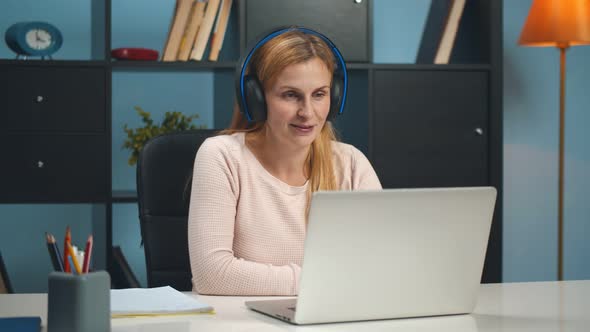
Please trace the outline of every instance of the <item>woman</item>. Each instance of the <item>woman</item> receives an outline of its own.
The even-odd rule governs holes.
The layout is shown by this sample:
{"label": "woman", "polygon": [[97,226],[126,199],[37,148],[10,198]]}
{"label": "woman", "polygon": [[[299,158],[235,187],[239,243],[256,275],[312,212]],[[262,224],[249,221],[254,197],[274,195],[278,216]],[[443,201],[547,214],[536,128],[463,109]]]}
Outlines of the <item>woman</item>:
{"label": "woman", "polygon": [[326,120],[330,111],[332,78],[336,64],[333,52],[323,39],[294,28],[267,41],[254,52],[246,69],[251,76],[255,75],[264,93],[264,116],[257,122],[249,122],[239,110],[235,109],[231,126],[218,136],[207,139],[199,149],[195,161],[189,216],[189,248],[194,290],[202,294],[233,295],[297,295],[309,204],[312,191],[332,190],[380,189],[381,185],[367,158],[353,146],[336,141],[331,123]]}

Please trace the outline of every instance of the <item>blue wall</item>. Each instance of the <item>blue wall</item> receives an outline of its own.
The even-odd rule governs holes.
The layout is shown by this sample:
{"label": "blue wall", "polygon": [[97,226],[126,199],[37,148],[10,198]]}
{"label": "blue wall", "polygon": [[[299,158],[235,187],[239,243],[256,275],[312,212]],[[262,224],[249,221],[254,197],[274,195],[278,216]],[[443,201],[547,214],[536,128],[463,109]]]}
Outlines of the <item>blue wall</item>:
{"label": "blue wall", "polygon": [[[558,52],[554,49],[517,47],[516,42],[532,0],[504,2],[504,142],[505,146],[504,217],[504,277],[506,281],[554,280],[556,271],[556,232],[557,162]],[[153,118],[160,119],[164,111],[177,110],[188,114],[196,112],[201,116],[195,123],[213,127],[213,74],[205,72],[190,73],[170,72],[118,72],[113,73],[113,189],[135,190],[135,169],[127,164],[128,152],[120,148],[124,141],[123,125],[138,126],[140,122],[132,107],[138,105],[152,113]],[[46,292],[46,275],[51,269],[43,239],[44,232],[49,231],[61,238],[67,224],[72,225],[74,238],[80,245],[93,229],[92,205],[0,205],[0,249],[4,255],[16,290],[20,292]],[[584,93],[590,76],[590,47],[575,47],[568,52],[566,195],[566,277],[571,279],[590,278],[590,268],[584,259],[590,248],[588,243],[590,207],[583,200],[588,191],[590,178],[586,172],[590,155],[583,146],[588,137],[584,130],[590,118],[585,106],[590,104],[590,97]],[[0,32],[18,20],[46,20],[58,26],[64,34],[64,47],[55,55],[56,59],[90,59],[90,2],[65,0],[3,0],[0,4]],[[431,0],[374,0],[374,61],[380,63],[413,63],[429,5]],[[113,2],[112,47],[141,46],[162,50],[173,9],[173,1],[153,1],[128,0]],[[146,284],[144,257],[140,242],[136,204],[115,204],[114,209],[113,243],[121,246],[142,285]],[[0,42],[0,58],[15,57],[4,44]],[[62,8],[69,8],[78,15],[68,15]],[[138,18],[138,7],[143,8]]]}
{"label": "blue wall", "polygon": [[373,36],[374,40],[373,59],[374,63],[415,63],[416,54],[418,49],[431,0],[373,0],[373,13],[374,27]]}

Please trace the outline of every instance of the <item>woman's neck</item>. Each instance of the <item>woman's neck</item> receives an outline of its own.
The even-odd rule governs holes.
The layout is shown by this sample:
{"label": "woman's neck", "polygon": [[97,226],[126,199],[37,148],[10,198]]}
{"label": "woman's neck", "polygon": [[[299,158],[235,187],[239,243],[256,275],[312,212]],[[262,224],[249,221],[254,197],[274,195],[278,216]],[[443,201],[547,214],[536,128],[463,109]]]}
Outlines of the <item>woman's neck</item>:
{"label": "woman's neck", "polygon": [[309,147],[302,149],[289,149],[266,137],[266,133],[263,129],[262,131],[253,133],[247,133],[245,139],[246,145],[253,153],[257,159],[266,170],[275,177],[288,184],[294,186],[300,186],[304,185],[308,178],[309,169],[306,166],[306,161],[308,157]]}

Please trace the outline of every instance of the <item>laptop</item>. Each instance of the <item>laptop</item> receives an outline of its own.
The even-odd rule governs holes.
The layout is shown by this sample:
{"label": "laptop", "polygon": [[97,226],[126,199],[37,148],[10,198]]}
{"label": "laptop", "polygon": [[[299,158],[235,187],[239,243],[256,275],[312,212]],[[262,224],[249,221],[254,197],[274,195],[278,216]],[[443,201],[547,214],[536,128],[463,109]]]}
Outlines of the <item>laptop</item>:
{"label": "laptop", "polygon": [[496,190],[492,187],[465,187],[459,188],[411,189],[387,189],[376,191],[315,192],[312,197],[298,297],[290,299],[247,301],[246,306],[255,311],[295,324],[309,324],[462,314],[471,313],[476,304],[496,198]]}

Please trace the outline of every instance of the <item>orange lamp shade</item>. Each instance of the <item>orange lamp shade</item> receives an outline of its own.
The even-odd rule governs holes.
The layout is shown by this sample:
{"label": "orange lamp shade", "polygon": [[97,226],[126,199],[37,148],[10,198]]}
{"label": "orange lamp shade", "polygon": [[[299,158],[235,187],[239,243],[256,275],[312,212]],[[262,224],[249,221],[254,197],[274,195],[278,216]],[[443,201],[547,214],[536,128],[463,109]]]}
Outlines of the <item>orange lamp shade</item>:
{"label": "orange lamp shade", "polygon": [[546,46],[565,47],[579,45],[590,44],[590,0],[534,0],[519,39],[518,44],[526,46],[535,46],[542,47]]}

